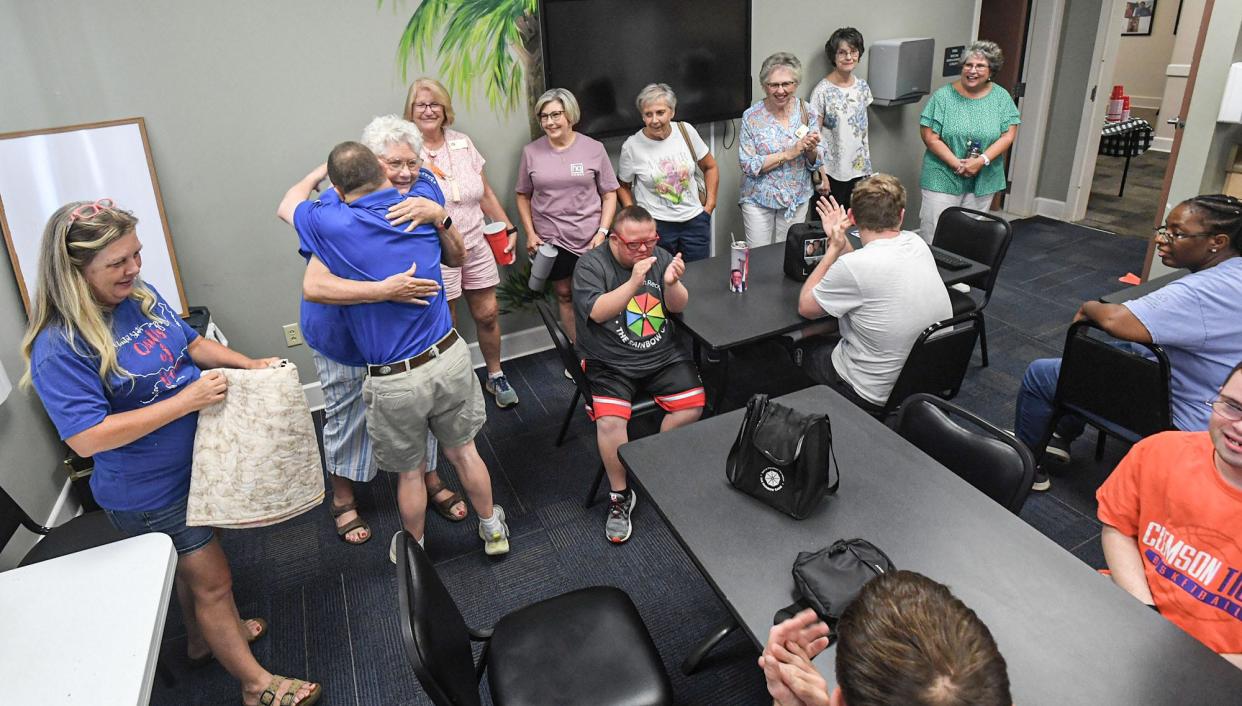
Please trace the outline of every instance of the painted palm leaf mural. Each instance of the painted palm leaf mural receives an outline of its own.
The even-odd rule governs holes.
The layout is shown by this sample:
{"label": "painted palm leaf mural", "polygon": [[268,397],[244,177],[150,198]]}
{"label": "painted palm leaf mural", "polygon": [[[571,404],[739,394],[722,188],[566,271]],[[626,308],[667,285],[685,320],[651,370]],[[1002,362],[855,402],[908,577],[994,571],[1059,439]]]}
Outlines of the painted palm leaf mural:
{"label": "painted palm leaf mural", "polygon": [[[428,54],[433,52],[438,64],[438,76],[456,98],[464,99],[466,105],[472,105],[475,87],[480,87],[492,111],[526,110],[543,91],[542,62],[536,0],[423,0],[410,17],[398,43],[397,58],[403,80],[409,81],[408,66],[415,57],[419,66],[426,71]],[[531,122],[531,135],[541,134],[537,122]]]}

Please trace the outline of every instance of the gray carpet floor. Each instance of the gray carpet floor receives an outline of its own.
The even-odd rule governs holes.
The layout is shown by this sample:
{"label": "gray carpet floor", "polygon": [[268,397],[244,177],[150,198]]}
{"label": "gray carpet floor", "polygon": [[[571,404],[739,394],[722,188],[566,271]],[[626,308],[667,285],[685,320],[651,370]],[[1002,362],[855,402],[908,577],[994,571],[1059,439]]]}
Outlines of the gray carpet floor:
{"label": "gray carpet floor", "polygon": [[[755,647],[738,631],[728,638],[693,677],[683,676],[677,666],[700,637],[726,616],[726,610],[656,513],[640,500],[633,539],[625,546],[612,546],[603,538],[604,507],[584,508],[582,500],[598,463],[592,427],[579,413],[563,447],[552,443],[573,390],[553,353],[548,352],[505,363],[522,404],[506,411],[489,406],[489,420],[477,444],[492,473],[497,501],[506,508],[512,533],[513,553],[497,561],[483,556],[473,520],[454,525],[432,514],[428,521],[428,551],[469,624],[485,627],[516,607],[581,586],[604,584],[620,586],[632,596],[657,644],[680,704],[758,704],[767,702]],[[388,539],[399,528],[393,479],[383,476],[358,490],[361,508],[377,537],[359,548],[337,540],[326,505],[277,527],[223,532],[223,542],[233,567],[235,596],[243,615],[267,617],[271,633],[253,646],[257,658],[273,672],[313,678],[325,684],[324,704],[429,704],[409,666],[401,642],[394,567],[387,560]],[[1015,240],[986,313],[991,366],[972,365],[957,402],[1005,428],[1012,427],[1014,399],[1025,367],[1033,358],[1058,355],[1067,326],[1080,302],[1122,288],[1116,277],[1141,268],[1146,242],[1039,218],[1015,222]],[[1076,460],[1053,477],[1053,491],[1030,496],[1021,518],[1094,567],[1102,565],[1093,491],[1125,450],[1119,442],[1111,443],[1102,462],[1092,460],[1090,433],[1075,450]],[[177,679],[171,688],[157,681],[152,704],[237,704],[238,686],[218,664],[193,672],[186,666],[184,632],[176,605],[170,609],[162,655]],[[772,350],[757,349],[743,355],[730,374],[748,382],[730,394],[733,404],[745,399],[749,386],[778,394],[807,384],[797,371],[771,365]]]}

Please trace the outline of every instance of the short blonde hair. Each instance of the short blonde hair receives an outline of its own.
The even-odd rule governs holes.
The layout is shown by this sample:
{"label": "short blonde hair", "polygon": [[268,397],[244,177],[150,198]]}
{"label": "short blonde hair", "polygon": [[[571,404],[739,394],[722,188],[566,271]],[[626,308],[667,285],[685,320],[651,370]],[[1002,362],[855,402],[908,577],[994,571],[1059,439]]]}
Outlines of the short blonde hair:
{"label": "short blonde hair", "polygon": [[404,119],[414,121],[413,105],[417,94],[420,89],[426,89],[431,92],[435,100],[443,106],[444,114],[443,126],[448,126],[454,123],[455,116],[451,96],[445,87],[437,80],[427,77],[420,77],[410,84],[404,110]]}
{"label": "short blonde hair", "polygon": [[859,228],[874,231],[881,231],[899,229],[901,225],[902,212],[906,204],[906,190],[896,176],[880,173],[876,173],[858,182],[851,195],[851,212],[855,221]]}
{"label": "short blonde hair", "polygon": [[534,106],[534,115],[537,121],[539,115],[547,104],[554,101],[560,102],[570,125],[574,126],[579,122],[581,115],[579,105],[575,97],[569,90],[561,88],[554,88],[546,91],[539,97]]}

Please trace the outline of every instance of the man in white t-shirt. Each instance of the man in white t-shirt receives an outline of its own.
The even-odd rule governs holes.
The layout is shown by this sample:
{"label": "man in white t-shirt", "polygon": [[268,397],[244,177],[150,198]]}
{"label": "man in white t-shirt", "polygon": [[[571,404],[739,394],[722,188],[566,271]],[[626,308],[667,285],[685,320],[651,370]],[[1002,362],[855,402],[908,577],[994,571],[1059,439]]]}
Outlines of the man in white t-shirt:
{"label": "man in white t-shirt", "polygon": [[[930,324],[952,317],[952,307],[928,246],[916,233],[901,230],[906,200],[905,190],[896,176],[876,174],[859,182],[853,191],[851,209],[843,209],[833,200],[821,198],[817,206],[828,239],[825,254],[800,290],[798,313],[809,319],[832,315],[839,323],[839,340],[804,339],[803,367],[814,380],[832,386],[863,408],[884,406],[917,336]],[[855,252],[844,235],[851,222],[857,225],[863,247]]]}

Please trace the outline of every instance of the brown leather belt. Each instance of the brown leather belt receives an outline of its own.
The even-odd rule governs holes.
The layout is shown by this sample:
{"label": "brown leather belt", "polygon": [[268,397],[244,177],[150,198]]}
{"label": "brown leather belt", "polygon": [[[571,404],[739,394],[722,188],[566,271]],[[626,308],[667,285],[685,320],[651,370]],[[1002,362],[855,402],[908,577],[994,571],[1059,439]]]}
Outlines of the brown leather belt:
{"label": "brown leather belt", "polygon": [[435,344],[422,353],[414,357],[400,361],[383,365],[367,365],[369,375],[379,377],[403,373],[416,368],[435,359],[445,352],[455,343],[459,340],[459,336],[454,328]]}

